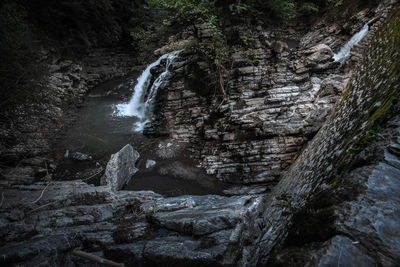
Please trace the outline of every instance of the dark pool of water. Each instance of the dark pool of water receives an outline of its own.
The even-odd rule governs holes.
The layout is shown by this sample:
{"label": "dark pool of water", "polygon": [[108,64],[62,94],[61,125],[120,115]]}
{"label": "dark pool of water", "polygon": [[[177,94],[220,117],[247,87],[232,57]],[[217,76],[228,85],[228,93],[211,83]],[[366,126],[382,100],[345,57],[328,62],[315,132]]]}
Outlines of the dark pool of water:
{"label": "dark pool of water", "polygon": [[[179,147],[173,157],[159,156],[160,143],[164,145],[171,141],[155,138],[148,138],[139,133],[133,132],[133,126],[136,121],[135,117],[121,117],[115,116],[115,105],[125,102],[121,96],[130,96],[133,84],[126,80],[120,79],[114,79],[95,88],[87,97],[80,111],[79,118],[65,133],[56,149],[59,160],[55,179],[69,180],[74,179],[84,179],[91,176],[101,166],[105,167],[111,155],[117,152],[124,146],[129,143],[141,154],[137,164],[139,171],[133,176],[125,190],[151,190],[166,196],[217,194],[221,194],[228,186],[207,175],[202,169],[196,167],[197,162],[190,159],[190,154],[186,148],[187,144],[173,144]],[[93,160],[83,161],[78,161],[70,157],[77,151],[91,156]],[[150,168],[146,168],[146,160],[154,160],[157,164]],[[97,185],[101,174],[88,181]],[[65,152],[69,150],[69,158],[64,158]]]}
{"label": "dark pool of water", "polygon": [[[219,181],[214,177],[207,175],[204,170],[197,167],[198,162],[190,158],[190,152],[186,149],[185,144],[178,144],[182,147],[173,158],[163,158],[157,155],[157,151],[159,147],[160,142],[156,142],[147,149],[141,151],[141,157],[137,163],[137,167],[141,170],[134,175],[132,179],[125,189],[128,190],[151,190],[166,196],[191,195],[201,195],[214,194],[223,195],[223,190],[230,186]],[[156,161],[156,165],[146,169],[146,164],[148,159]],[[168,141],[161,140],[161,143],[168,143]]]}

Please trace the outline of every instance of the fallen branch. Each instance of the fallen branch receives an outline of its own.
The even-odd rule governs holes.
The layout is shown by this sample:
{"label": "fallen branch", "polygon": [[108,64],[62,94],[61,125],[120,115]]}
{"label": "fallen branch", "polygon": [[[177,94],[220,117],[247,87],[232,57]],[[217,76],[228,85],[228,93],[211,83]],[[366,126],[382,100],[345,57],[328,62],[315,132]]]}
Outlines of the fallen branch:
{"label": "fallen branch", "polygon": [[[219,83],[220,89],[223,94],[223,98],[221,102],[218,106],[216,110],[219,110],[220,108],[226,100],[228,100],[226,87],[230,86],[229,85],[229,84],[231,73],[233,66],[233,60],[229,71],[227,71],[227,69],[222,66],[219,66],[217,70],[219,75]],[[228,74],[227,80],[225,81],[223,77],[223,72]]]}
{"label": "fallen branch", "polygon": [[51,180],[44,188],[41,192],[40,196],[35,200],[31,202],[31,204],[35,204],[36,203],[42,198],[44,193],[47,188],[52,182]]}
{"label": "fallen branch", "polygon": [[375,17],[369,21],[368,22],[368,26],[372,26],[372,24],[373,24],[380,19],[380,16],[377,16]]}
{"label": "fallen branch", "polygon": [[93,261],[98,263],[103,264],[110,266],[119,267],[125,267],[125,265],[121,263],[117,263],[110,260],[105,259],[100,257],[83,251],[77,250],[76,250],[72,252],[75,256],[77,256]]}
{"label": "fallen branch", "polygon": [[48,203],[38,207],[39,208],[36,208],[26,213],[28,215],[43,208],[48,206],[52,204],[54,204],[61,201],[62,200],[63,200],[65,199],[61,199],[59,200],[58,200],[51,202]]}
{"label": "fallen branch", "polygon": [[4,192],[2,192],[2,198],[0,204],[0,209],[2,207],[4,199]]}
{"label": "fallen branch", "polygon": [[48,166],[47,165],[47,161],[45,161],[46,175],[47,177],[49,175]]}
{"label": "fallen branch", "polygon": [[105,171],[104,170],[103,168],[102,170],[97,173],[96,173],[93,175],[87,178],[81,180],[83,181],[87,181],[95,177]]}

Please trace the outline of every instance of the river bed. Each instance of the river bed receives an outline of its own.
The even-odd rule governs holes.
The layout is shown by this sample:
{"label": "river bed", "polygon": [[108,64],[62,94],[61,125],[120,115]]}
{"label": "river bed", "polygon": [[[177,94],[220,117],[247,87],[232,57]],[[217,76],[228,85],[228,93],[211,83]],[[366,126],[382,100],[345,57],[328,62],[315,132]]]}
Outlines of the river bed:
{"label": "river bed", "polygon": [[[207,175],[204,170],[197,167],[198,162],[190,158],[190,153],[187,149],[188,143],[179,143],[167,138],[150,138],[135,130],[135,124],[138,119],[133,116],[117,116],[117,106],[127,102],[132,93],[135,80],[119,78],[109,81],[94,88],[88,95],[79,112],[78,118],[74,124],[65,132],[63,140],[57,146],[58,167],[55,176],[59,180],[87,179],[106,166],[111,154],[118,152],[123,146],[129,143],[139,152],[140,157],[136,164],[139,170],[124,189],[129,190],[151,190],[164,196],[222,194],[223,190],[229,188],[229,185],[220,182],[214,177]],[[77,160],[72,157],[77,152],[82,153],[92,158],[87,160]],[[98,185],[102,174],[98,174],[87,182]],[[152,162],[155,166],[149,166]]]}

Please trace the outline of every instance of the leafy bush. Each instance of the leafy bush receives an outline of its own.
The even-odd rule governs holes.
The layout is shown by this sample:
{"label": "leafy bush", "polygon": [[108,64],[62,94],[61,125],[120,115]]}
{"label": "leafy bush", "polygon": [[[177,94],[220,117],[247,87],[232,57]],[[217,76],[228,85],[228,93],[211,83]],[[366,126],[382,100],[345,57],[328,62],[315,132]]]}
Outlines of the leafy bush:
{"label": "leafy bush", "polygon": [[298,10],[299,13],[303,15],[309,15],[315,13],[319,11],[319,9],[318,5],[315,4],[310,2],[306,2],[301,4]]}
{"label": "leafy bush", "polygon": [[[147,0],[150,9],[159,11],[160,16],[157,24],[162,26],[149,27],[149,29],[159,29],[162,27],[172,27],[176,29],[183,27],[193,26],[200,23],[206,24],[211,34],[211,40],[203,40],[199,43],[192,43],[191,48],[202,54],[214,69],[212,73],[217,76],[214,79],[220,88],[224,96],[226,93],[224,89],[224,77],[228,72],[231,55],[240,48],[249,49],[251,38],[244,29],[249,28],[253,25],[272,21],[281,22],[286,21],[294,17],[295,13],[295,2],[291,0],[272,0],[268,1],[258,0],[247,0],[249,1],[237,0],[216,1],[208,0]],[[227,42],[226,24],[230,24],[235,21],[240,25],[237,35],[237,40],[232,42]],[[139,31],[134,34],[135,38],[146,37],[155,39],[154,33],[158,31]]]}

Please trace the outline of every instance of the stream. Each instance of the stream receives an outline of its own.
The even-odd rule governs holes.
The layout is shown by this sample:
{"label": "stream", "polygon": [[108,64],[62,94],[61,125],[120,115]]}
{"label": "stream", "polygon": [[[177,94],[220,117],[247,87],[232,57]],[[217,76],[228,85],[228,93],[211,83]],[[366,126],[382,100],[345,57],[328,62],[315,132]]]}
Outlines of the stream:
{"label": "stream", "polygon": [[[198,163],[190,158],[190,154],[187,148],[188,143],[179,143],[171,139],[144,136],[142,132],[152,113],[152,102],[160,85],[168,80],[170,75],[169,68],[172,61],[178,56],[179,51],[161,56],[157,61],[149,65],[140,75],[136,73],[131,76],[139,76],[137,80],[120,78],[111,80],[94,88],[89,94],[80,110],[79,119],[66,132],[62,142],[57,147],[58,166],[55,179],[63,180],[86,179],[105,167],[111,155],[117,152],[124,146],[129,143],[139,152],[140,157],[136,164],[138,171],[124,189],[129,190],[150,190],[165,196],[223,194],[223,190],[230,187],[226,184],[220,182],[214,177],[207,175],[205,171],[197,167]],[[161,63],[165,64],[165,71],[152,79],[150,70]],[[100,175],[88,180],[89,183],[99,185]],[[75,152],[81,153],[91,158],[81,160],[77,159]],[[131,95],[130,101],[125,100],[128,95]]]}
{"label": "stream", "polygon": [[[173,74],[171,70],[175,61],[179,59],[180,50],[160,56],[157,60],[150,64],[140,73],[131,74],[129,78],[119,78],[111,80],[94,88],[89,94],[80,111],[79,118],[72,127],[67,130],[64,139],[57,147],[58,168],[56,174],[56,179],[67,180],[82,179],[97,186],[100,182],[100,173],[106,165],[112,154],[117,152],[129,142],[139,153],[141,158],[135,164],[139,170],[132,178],[124,190],[151,190],[166,196],[218,194],[223,195],[224,190],[229,189],[229,185],[219,181],[214,177],[207,175],[205,171],[197,167],[198,163],[190,157],[187,143],[180,143],[168,138],[146,137],[142,133],[147,123],[151,120],[153,109],[153,103],[160,86],[167,82]],[[367,24],[350,39],[334,57],[335,61],[342,62],[349,57],[351,48],[363,38],[369,30]],[[153,77],[152,70],[155,67],[165,68],[157,77]]]}

